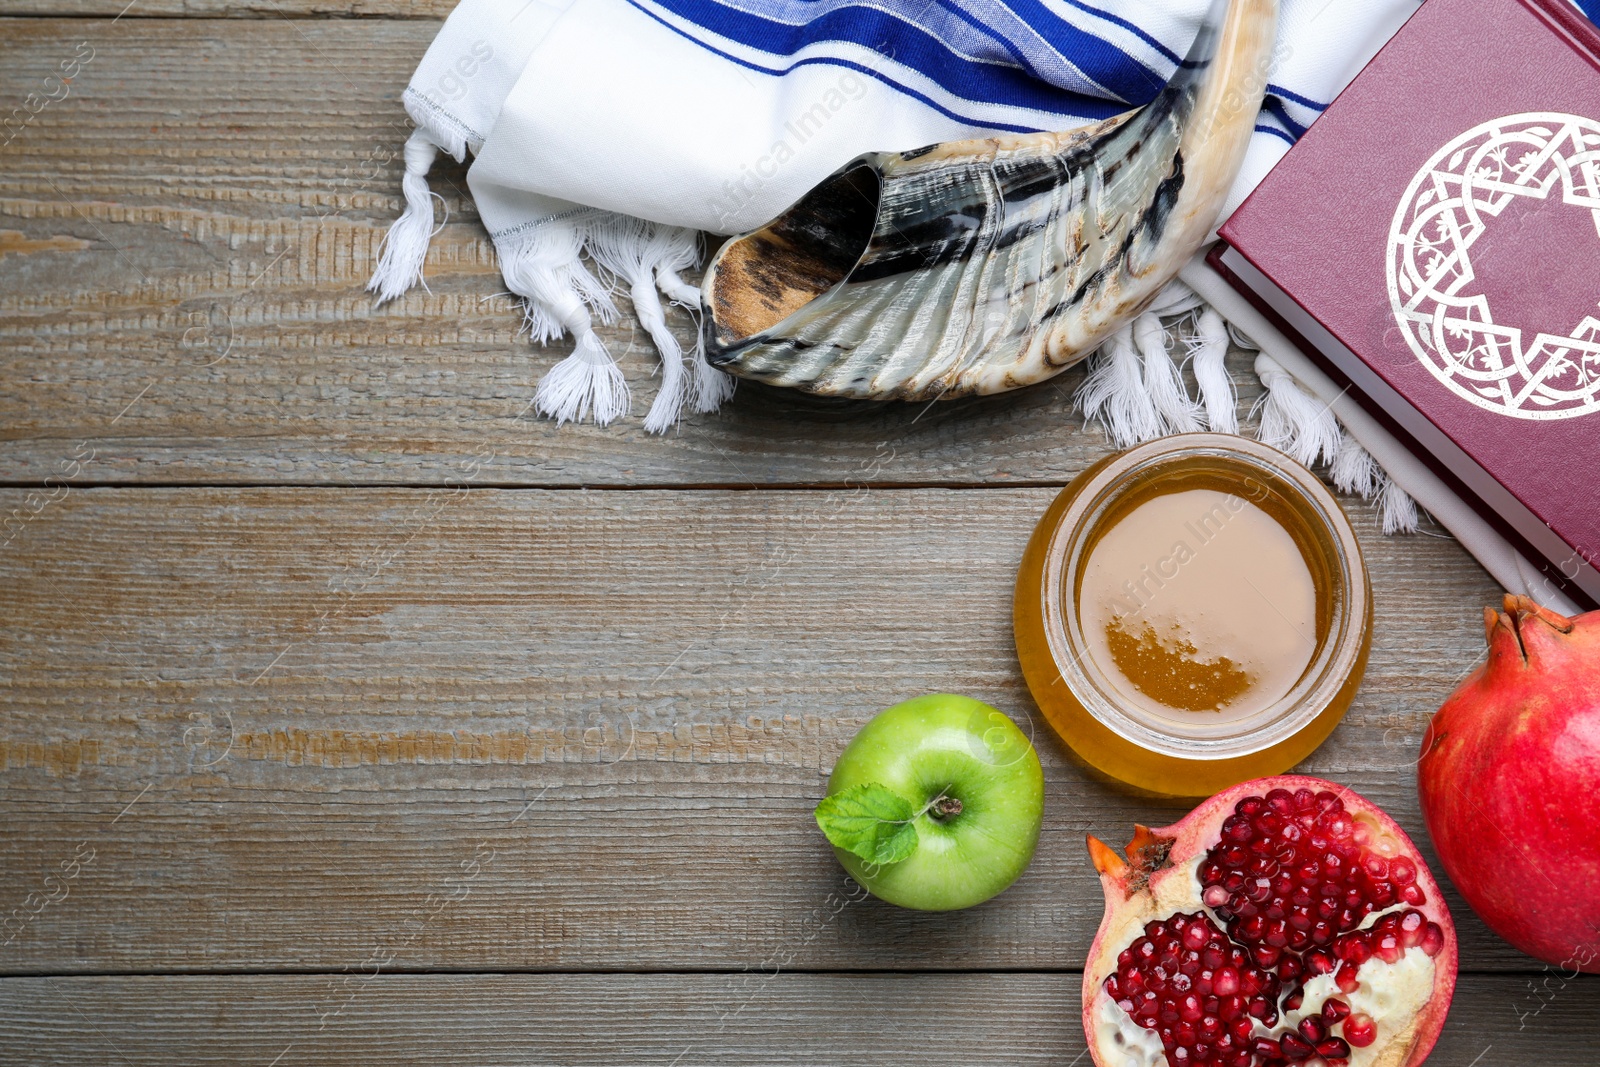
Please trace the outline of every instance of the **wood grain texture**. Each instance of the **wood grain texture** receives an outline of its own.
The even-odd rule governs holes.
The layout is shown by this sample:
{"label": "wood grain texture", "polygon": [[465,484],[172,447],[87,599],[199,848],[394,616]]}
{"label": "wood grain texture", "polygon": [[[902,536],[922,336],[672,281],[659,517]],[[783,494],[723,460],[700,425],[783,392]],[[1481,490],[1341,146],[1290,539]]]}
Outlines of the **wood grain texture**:
{"label": "wood grain texture", "polygon": [[[746,384],[719,415],[689,417],[680,431],[660,438],[642,432],[642,415],[654,393],[653,356],[643,335],[624,323],[606,334],[634,389],[634,416],[610,428],[553,424],[530,414],[533,383],[566,349],[539,350],[517,335],[521,317],[507,297],[458,165],[437,167],[433,184],[450,214],[429,255],[428,286],[378,310],[363,289],[384,231],[399,209],[400,147],[409,131],[397,98],[437,26],[428,22],[265,22],[128,19],[117,22],[17,19],[0,24],[8,61],[0,66],[0,101],[20,102],[81,46],[94,50],[66,98],[48,105],[0,151],[0,333],[8,368],[0,395],[0,482],[37,484],[60,475],[80,442],[96,450],[83,482],[442,484],[485,446],[496,456],[486,480],[505,485],[1062,484],[1106,451],[1105,438],[1071,409],[1081,369],[1020,393],[923,405],[839,402]],[[1243,410],[1258,391],[1243,355],[1234,354]],[[673,310],[674,324],[687,339],[692,323]]]}
{"label": "wood grain texture", "polygon": [[[722,969],[780,962],[786,970],[1068,968],[1081,964],[1102,908],[1082,836],[1121,840],[1135,820],[1161,826],[1185,808],[1126,795],[1086,773],[1038,726],[1049,791],[1042,841],[1032,870],[999,900],[957,915],[923,916],[865,900],[831,913],[850,888],[810,818],[833,760],[868,715],[917,692],[966,692],[1037,723],[1015,662],[1009,619],[1014,566],[1051,490],[634,491],[303,489],[69,489],[20,530],[0,558],[0,773],[6,817],[0,832],[0,916],[11,915],[0,970],[324,969],[357,964],[380,943],[406,968],[577,970]],[[1452,540],[1375,536],[1370,509],[1355,514],[1370,560],[1378,614],[1369,675],[1345,722],[1302,769],[1354,786],[1423,840],[1410,765],[1428,716],[1483,649],[1478,606],[1496,591]],[[1467,969],[1528,967],[1456,903]],[[24,494],[0,491],[6,511]]]}
{"label": "wood grain texture", "polygon": [[[635,1067],[908,1063],[969,1067],[1087,1063],[1076,1009],[1081,979],[1073,974],[808,975],[802,974],[555,976],[505,975],[390,975],[367,970],[331,976],[0,979],[0,1046],[32,1065],[103,1063],[167,1065],[181,1047],[184,1063],[294,1066],[351,1063]],[[1600,980],[1549,974],[1468,977],[1461,985],[1429,1067],[1492,1067],[1589,1062],[1600,1018]]]}
{"label": "wood grain texture", "polygon": [[[120,16],[126,20],[179,17],[289,20],[343,18],[404,20],[408,19],[443,20],[456,6],[455,0],[130,0],[5,0],[0,5],[0,15],[44,17],[113,18]],[[561,0],[538,0],[554,5]]]}

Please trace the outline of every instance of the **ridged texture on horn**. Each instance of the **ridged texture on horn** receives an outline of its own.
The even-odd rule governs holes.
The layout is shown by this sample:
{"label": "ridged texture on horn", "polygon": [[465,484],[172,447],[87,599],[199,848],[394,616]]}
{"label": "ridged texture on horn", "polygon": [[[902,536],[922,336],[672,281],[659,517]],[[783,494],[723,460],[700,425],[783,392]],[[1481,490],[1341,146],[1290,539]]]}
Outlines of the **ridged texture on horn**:
{"label": "ridged texture on horn", "polygon": [[1276,27],[1276,0],[1216,0],[1186,62],[1154,101],[1140,109],[1081,130],[949,142],[910,152],[869,154],[840,169],[767,227],[727,241],[708,269],[703,290],[706,351],[711,363],[739,376],[822,394],[862,398],[927,399],[999,392],[1042,381],[1081,359],[1146,306],[1206,239],[1242,162],[1263,94]]}

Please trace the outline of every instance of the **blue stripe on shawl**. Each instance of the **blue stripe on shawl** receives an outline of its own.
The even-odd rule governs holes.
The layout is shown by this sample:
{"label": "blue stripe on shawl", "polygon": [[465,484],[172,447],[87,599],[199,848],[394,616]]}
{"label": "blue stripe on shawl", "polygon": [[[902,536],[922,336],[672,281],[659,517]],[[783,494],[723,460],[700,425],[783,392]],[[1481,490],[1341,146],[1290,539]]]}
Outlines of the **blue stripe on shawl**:
{"label": "blue stripe on shawl", "polygon": [[[900,83],[880,71],[849,60],[833,57],[817,57],[802,59],[781,67],[765,67],[715,47],[662,17],[639,0],[628,0],[629,4],[672,31],[713,53],[740,66],[768,75],[781,75],[791,70],[810,65],[825,65],[850,69],[884,83],[896,91],[915,99],[943,115],[962,123],[987,129],[1021,133],[1040,132],[1038,127],[994,121],[990,118],[958,113],[911,87]],[[1117,103],[1056,90],[1057,99],[1070,96],[1083,110],[1052,110],[1081,123],[1100,120],[1122,112],[1127,109]]]}
{"label": "blue stripe on shawl", "polygon": [[[774,75],[805,65],[828,64],[858,70],[958,121],[988,128],[1032,133],[1033,129],[955,111],[885,73],[835,54],[793,59],[801,50],[836,43],[873,50],[924,76],[952,97],[973,103],[978,111],[997,106],[1052,114],[1083,121],[1105,118],[1151,99],[1164,83],[1155,72],[1105,39],[1058,17],[1038,0],[940,0],[913,6],[890,0],[762,0],[628,0],[635,7],[696,44],[745,67]],[[1329,105],[1270,83],[1258,130],[1294,143],[1309,126],[1290,115],[1287,104],[1319,114]],[[772,57],[772,66],[753,62],[714,47],[651,9],[654,4],[685,22]],[[1182,62],[1177,54],[1135,24],[1082,0],[1063,0],[1071,6],[1132,32],[1174,63]],[[931,9],[943,16],[946,25],[925,29],[912,19]],[[1086,83],[1114,95],[1116,100],[1071,88]],[[1573,0],[1592,14],[1600,0]]]}
{"label": "blue stripe on shawl", "polygon": [[[1071,87],[1080,77],[1127,103],[1145,103],[1157,93],[1165,80],[1106,41],[1059,18],[1036,0],[1021,0],[965,6],[977,9],[963,13],[988,27],[987,38],[997,42],[983,64],[975,64],[892,9],[896,5],[834,7],[807,21],[788,22],[772,16],[770,6],[764,14],[707,0],[655,0],[674,15],[735,42],[782,58],[808,46],[835,40],[878,50],[892,44],[894,60],[919,71],[948,91],[970,99],[1052,111],[1075,110],[1052,102],[1049,84],[1024,87],[1021,83],[1043,79],[1058,91],[1089,98]],[[1013,67],[1020,51],[1038,76],[1030,78],[1013,69],[1000,74],[981,67]]]}

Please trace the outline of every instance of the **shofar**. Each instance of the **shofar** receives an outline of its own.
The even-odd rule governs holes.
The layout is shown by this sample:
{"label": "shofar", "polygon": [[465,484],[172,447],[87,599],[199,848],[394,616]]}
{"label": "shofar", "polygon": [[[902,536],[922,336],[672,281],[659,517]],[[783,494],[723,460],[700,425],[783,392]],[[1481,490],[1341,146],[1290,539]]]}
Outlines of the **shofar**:
{"label": "shofar", "polygon": [[1185,63],[1151,104],[1079,130],[947,142],[914,151],[863,155],[840,169],[766,227],[728,240],[713,259],[703,283],[704,338],[711,363],[738,376],[831,396],[910,400],[997,393],[1042,381],[1079,361],[1144,308],[1207,239],[1242,162],[1262,99],[1276,32],[1277,0],[1215,0]]}

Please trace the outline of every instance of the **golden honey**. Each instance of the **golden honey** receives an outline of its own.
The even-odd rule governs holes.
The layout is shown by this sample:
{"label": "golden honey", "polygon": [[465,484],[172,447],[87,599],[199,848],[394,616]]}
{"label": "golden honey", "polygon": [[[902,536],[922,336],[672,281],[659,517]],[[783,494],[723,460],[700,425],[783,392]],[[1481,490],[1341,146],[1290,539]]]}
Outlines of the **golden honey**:
{"label": "golden honey", "polygon": [[1014,619],[1019,659],[1033,695],[1051,725],[1086,762],[1111,776],[1152,792],[1203,796],[1250,777],[1284,772],[1323,741],[1348,706],[1365,666],[1371,610],[1370,593],[1354,532],[1332,496],[1311,473],[1270,448],[1229,435],[1192,434],[1151,442],[1093,466],[1060,494],[1036,528],[1019,570]]}

